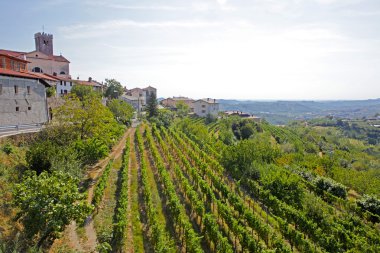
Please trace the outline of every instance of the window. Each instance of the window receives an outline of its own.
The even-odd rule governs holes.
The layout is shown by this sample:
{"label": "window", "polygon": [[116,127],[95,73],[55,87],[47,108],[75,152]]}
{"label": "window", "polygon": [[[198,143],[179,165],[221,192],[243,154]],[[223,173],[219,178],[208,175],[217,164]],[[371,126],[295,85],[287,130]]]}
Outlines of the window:
{"label": "window", "polygon": [[65,75],[65,72],[63,71],[60,72],[61,75]]}
{"label": "window", "polygon": [[14,85],[14,88],[15,94],[18,94],[18,86],[16,85]]}
{"label": "window", "polygon": [[70,82],[70,86],[72,86],[72,82]]}
{"label": "window", "polygon": [[29,86],[27,86],[27,94],[30,95],[31,91],[31,87]]}
{"label": "window", "polygon": [[66,86],[66,81],[64,81],[64,86]]}
{"label": "window", "polygon": [[202,105],[202,108],[205,108],[206,106],[207,105]]}
{"label": "window", "polygon": [[19,110],[19,107],[16,107],[16,112],[20,111]]}
{"label": "window", "polygon": [[67,94],[68,93],[67,90],[64,90],[64,94]]}
{"label": "window", "polygon": [[60,90],[60,93],[63,94],[63,90]]}
{"label": "window", "polygon": [[43,73],[43,70],[39,67],[34,67],[32,70],[32,72],[41,73]]}
{"label": "window", "polygon": [[0,96],[2,93],[2,89],[3,85],[1,83],[0,85]]}
{"label": "window", "polygon": [[206,113],[206,110],[202,110],[202,113]]}
{"label": "window", "polygon": [[29,112],[31,110],[31,106],[29,106],[28,108]]}
{"label": "window", "polygon": [[53,72],[53,76],[57,76],[57,73],[55,72]]}

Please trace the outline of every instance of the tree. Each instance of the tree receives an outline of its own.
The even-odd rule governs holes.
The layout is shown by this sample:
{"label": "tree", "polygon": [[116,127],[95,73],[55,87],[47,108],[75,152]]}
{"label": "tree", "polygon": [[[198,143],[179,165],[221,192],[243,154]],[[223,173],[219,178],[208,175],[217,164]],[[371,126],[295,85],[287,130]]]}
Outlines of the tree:
{"label": "tree", "polygon": [[90,96],[95,95],[95,92],[91,86],[87,86],[83,85],[75,84],[71,90],[71,94],[76,96],[77,97],[82,101],[87,97]]}
{"label": "tree", "polygon": [[190,107],[184,102],[182,101],[180,101],[176,103],[177,113],[177,114],[179,117],[183,117],[187,116],[190,111]]}
{"label": "tree", "polygon": [[64,105],[60,107],[56,110],[56,115],[55,119],[58,124],[72,130],[72,134],[77,134],[80,140],[82,140],[95,137],[102,141],[108,145],[113,144],[121,133],[122,129],[117,123],[113,116],[112,112],[105,106],[101,102],[100,98],[93,96],[86,96],[82,102],[75,95],[72,97],[67,99]]}
{"label": "tree", "polygon": [[121,83],[114,79],[106,79],[105,82],[105,84],[107,88],[105,92],[105,97],[112,98],[117,98],[121,95],[123,94],[123,90],[124,90],[122,85],[121,84]]}
{"label": "tree", "polygon": [[43,172],[38,176],[34,171],[27,174],[27,175],[21,183],[15,185],[14,198],[14,202],[19,209],[17,217],[22,223],[24,227],[24,231],[27,237],[31,239],[38,238],[37,245],[40,248],[45,242],[51,244],[54,239],[58,238],[68,224],[73,220],[79,223],[83,221],[91,211],[92,207],[88,205],[83,194],[79,194],[78,187],[79,180],[63,172],[54,172],[50,174],[47,172]]}
{"label": "tree", "polygon": [[129,124],[133,116],[134,109],[131,105],[126,102],[122,100],[116,99],[112,99],[114,100],[109,101],[107,106],[110,109],[114,116],[117,121],[122,123],[124,124]]}
{"label": "tree", "polygon": [[154,117],[158,115],[158,109],[157,105],[158,105],[156,97],[156,95],[153,91],[149,97],[147,102],[146,109],[149,118]]}
{"label": "tree", "polygon": [[50,87],[46,89],[46,93],[47,97],[52,97],[56,95],[56,90],[54,86],[53,86],[51,87]]}

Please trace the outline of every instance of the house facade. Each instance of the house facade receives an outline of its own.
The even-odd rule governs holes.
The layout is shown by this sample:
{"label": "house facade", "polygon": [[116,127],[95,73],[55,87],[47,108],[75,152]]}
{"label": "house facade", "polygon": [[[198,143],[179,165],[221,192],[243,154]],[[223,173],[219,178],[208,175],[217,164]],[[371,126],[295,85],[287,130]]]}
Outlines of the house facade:
{"label": "house facade", "polygon": [[219,104],[216,100],[216,99],[207,98],[205,99],[200,99],[193,102],[194,113],[198,116],[202,117],[206,117],[209,114],[215,116],[218,114],[219,110]]}
{"label": "house facade", "polygon": [[49,121],[49,113],[47,105],[46,92],[46,88],[50,86],[46,80],[55,81],[47,77],[44,79],[27,71],[28,67],[28,62],[19,58],[0,53],[0,62],[2,62],[0,66],[0,126],[15,126],[31,124],[42,124]]}
{"label": "house facade", "polygon": [[[127,99],[122,99],[124,100],[132,105],[136,108],[135,109],[140,108],[140,111],[145,107],[150,97],[153,95],[157,98],[157,89],[153,87],[149,86],[145,88],[134,88],[126,91],[124,95],[121,97],[129,98]],[[128,102],[129,101],[137,101],[139,105],[135,106],[136,102]]]}
{"label": "house facade", "polygon": [[174,97],[170,98],[167,98],[161,101],[161,104],[166,107],[174,109],[180,101],[181,102],[182,102],[189,106],[190,110],[190,111],[194,111],[194,106],[193,104],[194,100],[190,98],[184,97]]}

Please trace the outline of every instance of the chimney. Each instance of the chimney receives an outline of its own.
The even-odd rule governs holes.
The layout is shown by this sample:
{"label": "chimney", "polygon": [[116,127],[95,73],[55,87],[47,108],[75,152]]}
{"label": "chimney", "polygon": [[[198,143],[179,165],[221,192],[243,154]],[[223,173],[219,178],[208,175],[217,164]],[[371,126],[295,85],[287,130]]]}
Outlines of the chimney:
{"label": "chimney", "polygon": [[90,78],[89,76],[88,81],[91,82],[92,80],[91,76]]}

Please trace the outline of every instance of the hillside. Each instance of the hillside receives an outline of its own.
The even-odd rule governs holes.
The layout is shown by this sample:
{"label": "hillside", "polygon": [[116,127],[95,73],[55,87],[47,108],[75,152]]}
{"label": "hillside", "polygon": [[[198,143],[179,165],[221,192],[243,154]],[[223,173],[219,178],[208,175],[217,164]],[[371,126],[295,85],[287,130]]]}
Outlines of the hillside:
{"label": "hillside", "polygon": [[292,120],[299,119],[309,119],[327,116],[333,116],[341,118],[355,119],[365,117],[373,117],[375,114],[380,112],[380,99],[343,101],[255,101],[249,100],[245,101],[241,100],[229,100],[219,99],[221,111],[237,110],[247,112],[264,118],[268,121],[274,124],[285,124]]}
{"label": "hillside", "polygon": [[[82,252],[89,252],[95,249],[101,252],[302,252],[378,252],[380,243],[380,200],[380,147],[361,140],[348,137],[343,130],[335,126],[294,124],[286,127],[278,127],[265,123],[256,123],[236,118],[226,118],[206,124],[203,119],[178,118],[169,122],[162,115],[153,120],[156,124],[145,123],[136,128],[129,129],[118,145],[118,151],[124,147],[123,155],[112,154],[103,162],[99,172],[89,170],[96,183],[88,188],[88,199],[95,208],[85,223],[78,223],[67,227],[62,238],[54,241],[51,252],[59,252],[63,249]],[[2,216],[7,223],[0,224],[5,236],[3,240],[12,238],[12,218],[16,210],[9,205],[13,195],[8,193],[7,202],[2,204]],[[19,158],[2,166],[12,170],[19,160],[24,164],[25,147],[20,149],[12,143],[13,151],[8,155],[3,150],[0,156],[9,161],[17,153]],[[1,180],[10,180],[9,173],[0,175]],[[12,185],[7,183],[4,191],[11,191]],[[4,252],[12,249],[11,243],[6,245]],[[10,179],[17,183],[21,178]],[[22,246],[25,239],[18,239]],[[16,229],[22,233],[22,226]]]}

